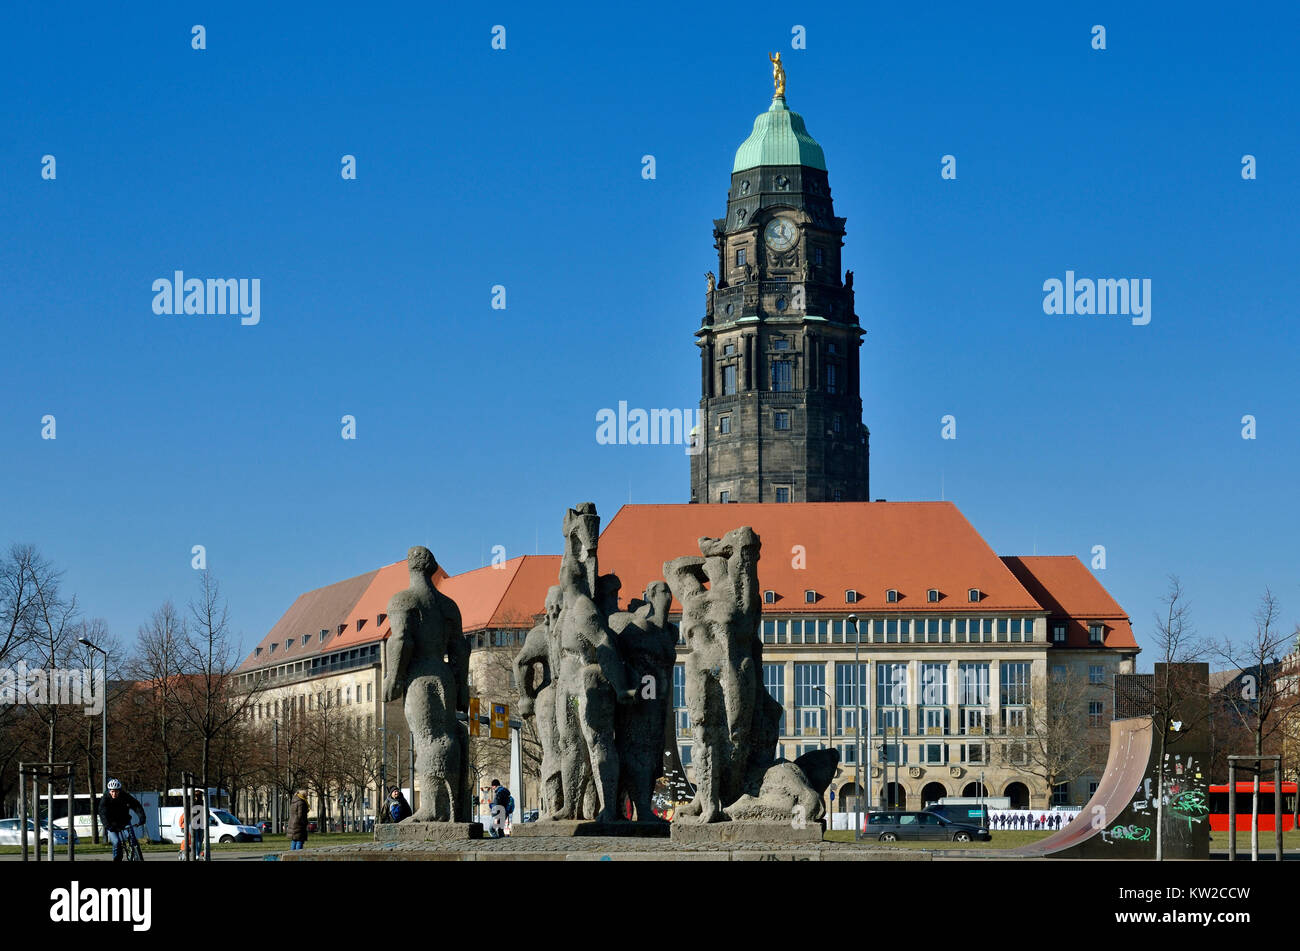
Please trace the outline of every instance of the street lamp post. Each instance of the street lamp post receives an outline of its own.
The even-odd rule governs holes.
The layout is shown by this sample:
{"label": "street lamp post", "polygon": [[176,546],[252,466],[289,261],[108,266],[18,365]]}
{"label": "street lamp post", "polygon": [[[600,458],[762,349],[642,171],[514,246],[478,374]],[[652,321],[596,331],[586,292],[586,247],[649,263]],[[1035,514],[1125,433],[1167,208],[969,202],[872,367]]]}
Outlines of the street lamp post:
{"label": "street lamp post", "polygon": [[863,796],[860,771],[863,752],[862,743],[863,717],[862,692],[860,656],[860,638],[857,614],[850,614],[847,618],[848,623],[852,625],[854,636],[854,664],[855,738],[854,789],[854,842],[860,839],[862,831],[861,827],[865,819],[861,804]]}
{"label": "street lamp post", "polygon": [[[101,786],[105,788],[108,780],[107,771],[107,652],[84,637],[78,641],[88,648],[102,655],[103,663],[103,686],[104,696],[100,698],[102,718],[102,745]],[[72,804],[70,800],[69,805],[69,815],[72,816]],[[70,830],[74,822],[70,817],[69,826]],[[92,803],[92,809],[98,804]]]}
{"label": "street lamp post", "polygon": [[[833,749],[836,728],[835,719],[835,703],[833,695],[827,691],[825,687],[814,685],[814,689],[818,690],[822,695],[828,711],[828,725],[827,734],[829,747]],[[834,800],[834,792],[833,787],[831,791],[832,801],[831,815],[832,819],[829,828],[833,828]]]}

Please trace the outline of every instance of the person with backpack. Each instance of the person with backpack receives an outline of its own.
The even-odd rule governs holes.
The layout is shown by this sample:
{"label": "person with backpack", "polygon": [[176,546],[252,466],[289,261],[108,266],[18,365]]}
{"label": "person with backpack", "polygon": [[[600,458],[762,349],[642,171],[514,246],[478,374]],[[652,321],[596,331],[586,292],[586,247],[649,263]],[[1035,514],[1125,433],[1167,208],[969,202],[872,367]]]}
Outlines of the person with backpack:
{"label": "person with backpack", "polygon": [[400,823],[412,815],[412,810],[398,786],[392,786],[390,790],[390,797],[387,803],[391,822]]}
{"label": "person with backpack", "polygon": [[495,838],[504,837],[506,833],[506,825],[510,815],[513,811],[514,801],[509,789],[501,784],[499,780],[493,779],[491,783],[492,795],[490,814],[491,818],[490,829],[491,836]]}

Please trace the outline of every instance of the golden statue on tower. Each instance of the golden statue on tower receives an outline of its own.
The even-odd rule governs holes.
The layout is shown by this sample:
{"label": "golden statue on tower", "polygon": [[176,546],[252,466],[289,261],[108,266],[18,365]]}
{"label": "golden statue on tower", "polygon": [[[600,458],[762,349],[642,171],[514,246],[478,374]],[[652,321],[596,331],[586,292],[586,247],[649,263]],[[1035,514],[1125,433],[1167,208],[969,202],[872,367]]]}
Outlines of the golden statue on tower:
{"label": "golden statue on tower", "polygon": [[773,54],[769,54],[769,59],[773,65],[773,79],[775,90],[774,97],[784,97],[785,92],[786,76],[784,68],[781,61],[781,54],[778,52]]}

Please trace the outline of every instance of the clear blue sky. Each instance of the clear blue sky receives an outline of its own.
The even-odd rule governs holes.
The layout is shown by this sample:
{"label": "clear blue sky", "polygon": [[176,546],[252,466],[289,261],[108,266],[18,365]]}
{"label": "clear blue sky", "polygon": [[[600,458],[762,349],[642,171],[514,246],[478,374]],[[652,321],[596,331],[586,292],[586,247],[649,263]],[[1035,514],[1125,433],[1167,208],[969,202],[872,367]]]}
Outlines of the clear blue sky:
{"label": "clear blue sky", "polygon": [[[20,5],[5,12],[0,51],[6,105],[0,121],[0,305],[6,356],[0,382],[0,542],[32,541],[61,566],[85,607],[127,641],[159,602],[193,595],[190,546],[203,543],[248,646],[304,591],[400,559],[412,543],[427,543],[451,572],[483,565],[499,543],[512,555],[556,550],[563,506],[593,499],[608,519],[623,502],[686,502],[689,464],[680,447],[597,446],[594,414],[604,406],[695,407],[705,270],[715,266],[710,220],[723,214],[732,156],[771,94],[768,50],[785,51],[789,102],[824,148],[866,336],[861,365],[876,498],[954,500],[999,554],[1079,554],[1105,544],[1109,566],[1097,575],[1132,616],[1143,644],[1168,573],[1182,575],[1202,634],[1241,633],[1266,584],[1281,598],[1288,628],[1299,618],[1295,292],[1300,150],[1294,47],[1300,13],[1278,2],[1235,14],[1220,6],[1096,3],[1009,12],[955,4],[903,10],[762,5],[743,18],[726,6],[472,7],[157,3]],[[179,268],[192,277],[260,278],[262,322],[153,314],[151,283]],[[1044,315],[1042,283],[1070,269],[1081,276],[1152,279],[1152,321]],[[340,179],[341,155],[357,156],[358,180]],[[1091,50],[1091,25],[1106,25],[1107,50]],[[1242,181],[1241,157],[1257,156],[1258,180]],[[942,155],[957,156],[957,180],[940,179]],[[807,51],[791,50],[792,25],[807,27]],[[490,309],[491,285],[507,287],[507,309]],[[342,415],[357,417],[358,439],[340,439]],[[939,439],[944,414],[957,417],[958,439]],[[657,180],[641,179],[641,155],[657,157]],[[194,23],[207,27],[207,50],[190,49]],[[44,414],[57,417],[57,440],[39,438]],[[506,51],[490,49],[492,25],[506,26]],[[1241,439],[1242,415],[1257,417],[1258,439]],[[42,155],[56,156],[57,180],[41,180]]]}

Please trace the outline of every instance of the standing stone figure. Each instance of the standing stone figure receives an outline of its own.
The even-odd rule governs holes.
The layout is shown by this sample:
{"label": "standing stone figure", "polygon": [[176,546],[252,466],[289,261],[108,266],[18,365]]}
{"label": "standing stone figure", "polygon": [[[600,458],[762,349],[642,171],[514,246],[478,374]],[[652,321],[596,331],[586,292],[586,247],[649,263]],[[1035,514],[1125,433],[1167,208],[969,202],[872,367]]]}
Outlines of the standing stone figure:
{"label": "standing stone figure", "polygon": [[[697,817],[700,822],[729,821],[724,809],[746,792],[746,781],[758,778],[772,761],[775,750],[754,749],[756,714],[761,721],[768,716],[768,706],[759,704],[759,693],[767,697],[761,676],[761,642],[758,629],[761,612],[757,573],[760,539],[750,527],[741,527],[728,532],[721,540],[705,537],[698,540],[702,557],[684,556],[665,563],[664,571],[668,586],[683,608],[681,625],[689,651],[685,660],[686,700],[694,741],[697,788],[694,800],[677,811],[679,817]],[[770,729],[757,730],[765,743]]]}
{"label": "standing stone figure", "polygon": [[548,590],[544,620],[530,630],[514,663],[520,697],[519,712],[525,718],[532,717],[542,749],[541,773],[540,778],[545,807],[549,815],[559,811],[563,802],[563,790],[557,744],[556,680],[559,664],[559,618],[562,606],[562,589],[557,584]]}
{"label": "standing stone figure", "polygon": [[469,710],[468,668],[470,647],[463,636],[460,611],[454,601],[437,591],[432,580],[438,566],[430,550],[418,545],[408,551],[410,587],[392,596],[386,608],[392,632],[385,646],[384,701],[405,697],[404,712],[415,743],[416,765],[421,774],[423,794],[420,808],[406,822],[450,821],[469,822],[470,810],[467,728],[456,720],[455,712]]}
{"label": "standing stone figure", "polygon": [[653,793],[656,779],[663,775],[663,747],[678,635],[678,627],[667,620],[673,596],[664,581],[653,581],[646,588],[643,601],[631,601],[627,611],[612,614],[609,620],[636,696],[634,703],[618,707],[616,733],[620,767],[619,798],[627,797],[635,808],[637,821],[659,822],[653,811]]}
{"label": "standing stone figure", "polygon": [[562,607],[558,622],[559,660],[556,697],[556,725],[562,776],[562,803],[554,818],[587,819],[608,822],[619,820],[617,797],[619,770],[615,733],[615,706],[632,701],[636,693],[626,683],[626,673],[607,624],[611,588],[616,605],[617,578],[601,578],[598,572],[597,547],[600,520],[593,503],[583,503],[567,512],[563,524],[565,547],[560,573]]}

